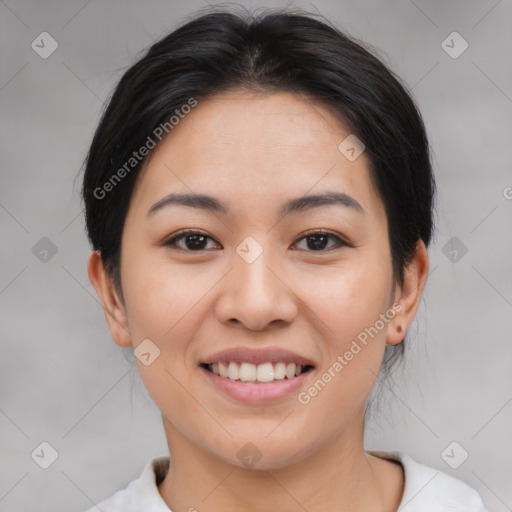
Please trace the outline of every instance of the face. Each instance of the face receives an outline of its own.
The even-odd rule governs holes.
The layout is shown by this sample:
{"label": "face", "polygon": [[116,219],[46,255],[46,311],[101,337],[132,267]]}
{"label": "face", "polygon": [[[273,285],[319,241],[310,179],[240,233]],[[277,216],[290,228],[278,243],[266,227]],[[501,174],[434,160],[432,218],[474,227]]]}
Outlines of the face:
{"label": "face", "polygon": [[[371,182],[365,152],[354,160],[346,157],[337,147],[350,133],[326,109],[299,96],[286,93],[260,95],[233,92],[221,94],[200,103],[147,158],[131,200],[122,239],[121,276],[124,301],[109,320],[115,340],[122,345],[132,345],[146,356],[137,362],[144,384],[160,409],[170,445],[184,442],[218,459],[240,466],[247,465],[246,456],[262,454],[258,469],[284,468],[332,445],[340,439],[361,436],[365,402],[379,370],[386,344],[398,343],[402,338],[395,328],[400,321],[405,329],[413,314],[406,318],[396,305],[403,290],[393,280],[387,221],[383,203]],[[228,371],[233,378],[242,366],[243,382],[215,375],[201,365],[218,360],[232,363]],[[170,195],[211,196],[222,206],[213,209],[214,201],[196,201],[196,206],[172,199]],[[294,378],[293,360],[313,367]],[[331,193],[331,200],[307,201],[307,197]],[[254,375],[264,381],[282,375],[283,366],[289,375],[270,382],[253,382]],[[216,356],[220,351],[240,349],[238,353]]]}

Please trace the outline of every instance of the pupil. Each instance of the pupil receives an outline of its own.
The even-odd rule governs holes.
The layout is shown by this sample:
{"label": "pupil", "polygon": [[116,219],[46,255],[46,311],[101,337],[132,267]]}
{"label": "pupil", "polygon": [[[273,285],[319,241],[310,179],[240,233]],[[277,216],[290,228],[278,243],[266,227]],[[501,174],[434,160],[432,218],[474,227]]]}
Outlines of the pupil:
{"label": "pupil", "polygon": [[[325,243],[328,239],[328,235],[320,234],[316,234],[314,235],[310,235],[308,238],[308,244],[307,244],[309,249],[317,249],[321,250],[325,248]],[[310,244],[311,239],[317,240],[312,244]],[[318,239],[321,239],[320,243],[318,243]]]}
{"label": "pupil", "polygon": [[[186,241],[186,245],[188,249],[203,249],[203,246],[206,238],[204,235],[198,234],[193,234],[191,235],[187,235],[185,239]],[[195,241],[191,244],[189,243],[192,238]]]}

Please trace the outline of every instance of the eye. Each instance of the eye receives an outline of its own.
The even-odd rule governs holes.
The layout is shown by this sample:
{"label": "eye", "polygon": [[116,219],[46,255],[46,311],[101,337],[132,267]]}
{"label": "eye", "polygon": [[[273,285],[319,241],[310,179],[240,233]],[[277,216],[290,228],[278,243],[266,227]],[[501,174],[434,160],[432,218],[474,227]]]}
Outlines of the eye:
{"label": "eye", "polygon": [[[182,250],[192,252],[207,250],[207,243],[208,239],[213,240],[213,238],[199,231],[191,230],[186,230],[173,236],[164,243],[165,246],[175,247]],[[345,246],[350,247],[351,245],[335,235],[326,231],[319,230],[308,233],[297,241],[296,244],[306,239],[306,245],[308,249],[313,252],[318,252],[328,250],[325,246],[329,239],[336,240],[334,246],[341,247]],[[221,247],[219,243],[217,245]]]}
{"label": "eye", "polygon": [[[191,252],[206,250],[205,246],[208,239],[213,240],[211,237],[201,232],[192,230],[187,230],[181,232],[169,239],[163,244],[166,246],[174,246],[180,249],[187,251],[193,251]],[[178,244],[183,241],[182,245]]]}
{"label": "eye", "polygon": [[338,242],[334,245],[339,247],[346,246],[351,246],[349,244],[337,236],[333,234],[326,231],[318,230],[319,231],[309,232],[298,241],[307,240],[306,246],[314,252],[318,252],[326,250],[325,246],[330,237]]}

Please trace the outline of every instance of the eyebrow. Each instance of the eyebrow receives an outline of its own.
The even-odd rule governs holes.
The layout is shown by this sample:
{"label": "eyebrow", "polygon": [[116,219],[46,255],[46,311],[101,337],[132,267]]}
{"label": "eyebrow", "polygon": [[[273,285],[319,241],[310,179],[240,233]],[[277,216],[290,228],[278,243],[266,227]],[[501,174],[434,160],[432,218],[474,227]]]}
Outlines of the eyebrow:
{"label": "eyebrow", "polygon": [[[354,198],[347,194],[338,192],[327,192],[319,194],[308,195],[288,200],[282,206],[279,212],[280,216],[284,216],[291,213],[303,211],[318,207],[335,205],[350,208],[364,215],[364,209]],[[204,194],[185,194],[171,193],[160,200],[149,209],[147,215],[149,216],[162,209],[169,206],[176,205],[185,206],[229,215],[230,209],[226,203],[212,196]]]}

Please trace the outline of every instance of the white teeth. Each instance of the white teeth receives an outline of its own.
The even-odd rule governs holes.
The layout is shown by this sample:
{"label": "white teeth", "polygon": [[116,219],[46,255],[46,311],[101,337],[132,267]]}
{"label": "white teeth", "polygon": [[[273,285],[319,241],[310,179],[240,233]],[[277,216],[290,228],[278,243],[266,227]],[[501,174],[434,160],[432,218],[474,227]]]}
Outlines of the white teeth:
{"label": "white teeth", "polygon": [[232,380],[239,380],[243,382],[260,382],[264,383],[276,380],[281,380],[285,378],[290,379],[300,375],[305,367],[294,363],[286,363],[282,362],[274,363],[269,362],[258,365],[244,362],[240,363],[232,362],[223,362],[213,363],[208,365],[213,373]]}
{"label": "white teeth", "polygon": [[293,378],[295,375],[296,370],[296,366],[295,363],[289,363],[286,368],[286,377],[289,379]]}
{"label": "white teeth", "polygon": [[270,382],[274,380],[274,369],[272,363],[268,362],[270,363],[266,363],[258,365],[257,370],[257,381],[262,382]]}
{"label": "white teeth", "polygon": [[280,380],[285,378],[286,374],[286,364],[281,362],[275,364],[274,371],[274,379],[276,379]]}
{"label": "white teeth", "polygon": [[[227,378],[228,376],[228,368],[229,364],[227,365],[224,363],[223,362],[219,362],[219,375],[222,377]],[[213,367],[212,370],[213,372]]]}
{"label": "white teeth", "polygon": [[239,378],[239,366],[240,365],[235,362],[230,362],[229,364],[227,377],[233,380],[238,380]]}
{"label": "white teeth", "polygon": [[239,376],[240,380],[243,381],[255,381],[257,378],[257,367],[253,364],[245,363],[241,363],[240,367]]}

